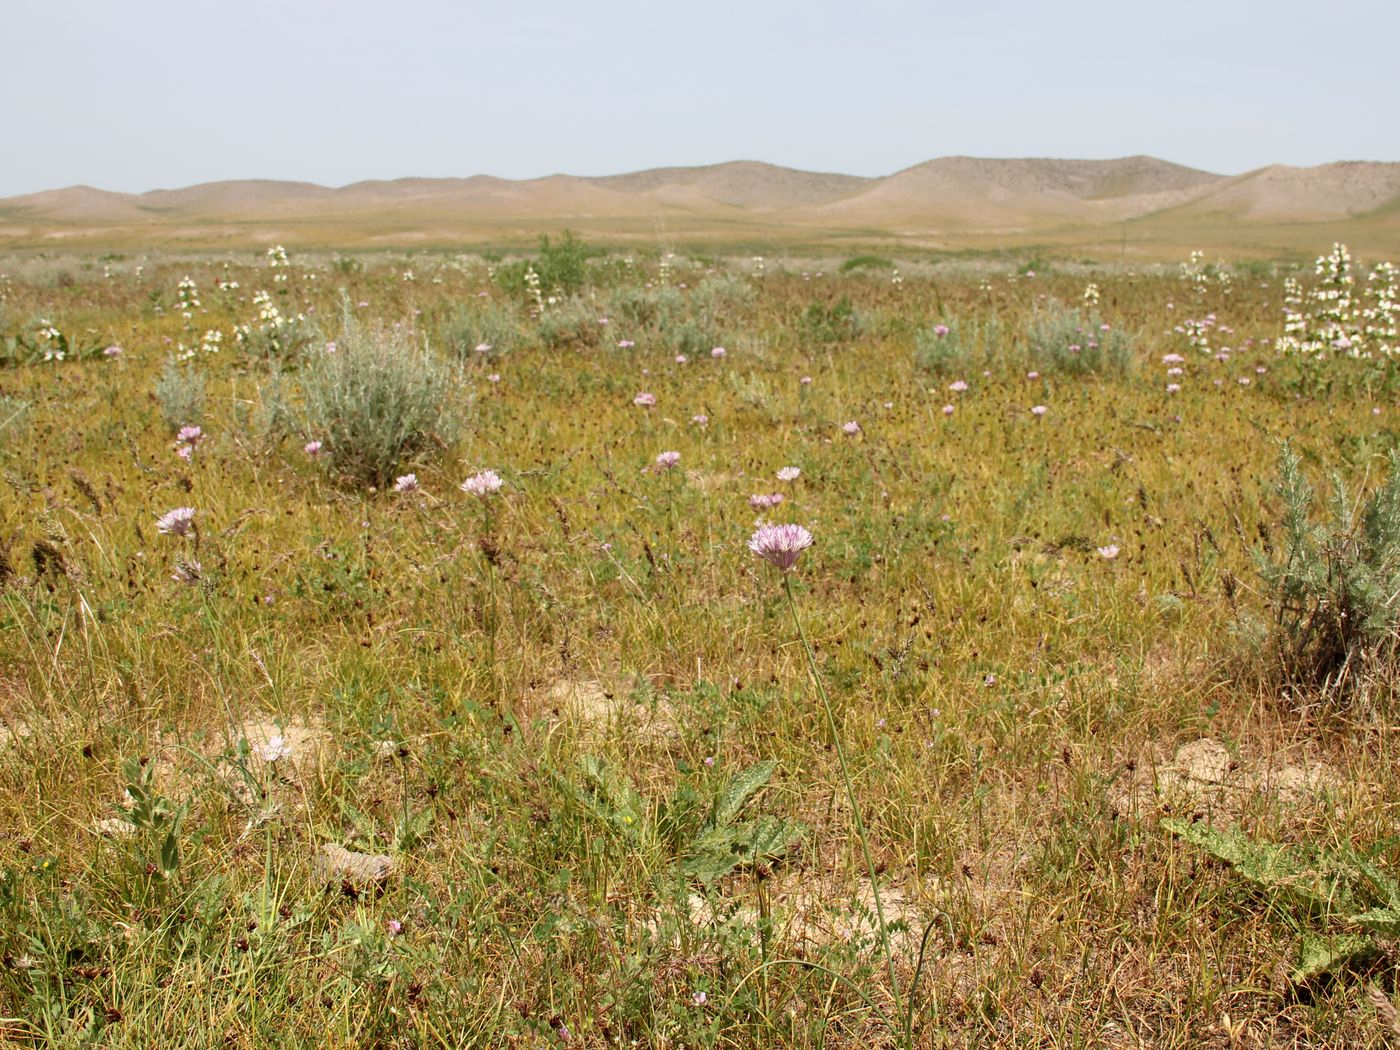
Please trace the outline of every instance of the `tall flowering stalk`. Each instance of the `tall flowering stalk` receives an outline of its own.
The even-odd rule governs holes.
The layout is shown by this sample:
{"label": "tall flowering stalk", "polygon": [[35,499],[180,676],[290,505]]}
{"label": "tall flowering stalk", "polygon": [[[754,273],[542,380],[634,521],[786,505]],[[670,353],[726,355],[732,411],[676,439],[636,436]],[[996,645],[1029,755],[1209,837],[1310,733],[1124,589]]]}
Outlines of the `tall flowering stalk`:
{"label": "tall flowering stalk", "polygon": [[[813,545],[814,539],[808,530],[796,524],[763,525],[751,537],[748,544],[750,550],[780,571],[789,610],[805,653],[810,674],[823,706],[869,878],[896,1011],[903,1019],[903,1044],[912,1048],[912,984],[909,1011],[904,1010],[895,969],[889,934],[878,883],[878,874],[869,845],[867,834],[831,703],[798,610],[792,586],[792,573],[802,552]],[[913,981],[918,979],[918,968]]]}
{"label": "tall flowering stalk", "polygon": [[492,681],[496,684],[499,696],[504,696],[504,684],[500,677],[497,642],[499,620],[496,581],[496,569],[500,555],[496,534],[493,498],[502,487],[503,481],[494,470],[486,469],[466,479],[460,486],[462,491],[477,498],[483,506],[482,530],[476,544],[487,566],[488,586],[488,638]]}

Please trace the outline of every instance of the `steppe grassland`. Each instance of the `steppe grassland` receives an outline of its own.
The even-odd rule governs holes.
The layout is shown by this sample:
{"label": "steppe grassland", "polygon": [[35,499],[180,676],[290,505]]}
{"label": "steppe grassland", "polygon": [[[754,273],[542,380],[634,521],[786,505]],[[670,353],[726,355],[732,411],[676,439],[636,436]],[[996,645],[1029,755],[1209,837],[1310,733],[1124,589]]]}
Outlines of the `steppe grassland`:
{"label": "steppe grassland", "polygon": [[[847,274],[761,260],[711,261],[615,253],[536,281],[550,266],[421,256],[370,265],[317,257],[17,260],[2,288],[12,367],[0,373],[0,725],[0,1032],[20,1045],[189,1046],[333,1045],[856,1046],[898,1039],[876,1016],[895,996],[832,739],[776,571],[745,548],[756,519],[804,524],[815,538],[791,577],[879,868],[899,992],[914,1004],[918,1045],[1383,1045],[1386,1030],[1365,990],[1390,985],[1394,959],[1301,989],[1288,983],[1296,917],[1162,829],[1163,812],[1240,826],[1262,840],[1357,845],[1393,868],[1395,783],[1388,718],[1282,693],[1266,675],[1249,625],[1268,622],[1254,552],[1276,535],[1278,438],[1361,486],[1377,481],[1398,432],[1390,373],[1340,361],[1325,380],[1272,348],[1283,329],[1283,277],[1271,269],[1058,272],[1043,265],[903,277],[874,261]],[[357,339],[450,378],[429,432],[388,476],[345,476],[343,450],[308,425],[306,377]],[[1036,340],[1072,308],[1084,340],[1048,358]],[[1101,339],[1123,355],[1087,372],[1071,359]],[[932,922],[921,983],[909,994],[920,938]],[[195,510],[191,530],[166,518],[180,506]],[[458,487],[490,469],[501,487]]]}

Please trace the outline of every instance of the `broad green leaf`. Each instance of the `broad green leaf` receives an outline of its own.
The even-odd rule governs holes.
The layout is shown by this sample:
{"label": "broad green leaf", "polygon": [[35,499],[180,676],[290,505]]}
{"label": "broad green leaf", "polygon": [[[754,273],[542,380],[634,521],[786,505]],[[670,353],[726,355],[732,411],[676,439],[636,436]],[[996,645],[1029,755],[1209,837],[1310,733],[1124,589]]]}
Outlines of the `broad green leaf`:
{"label": "broad green leaf", "polygon": [[1363,935],[1346,934],[1342,935],[1325,935],[1311,934],[1303,937],[1299,946],[1299,961],[1289,978],[1292,983],[1301,984],[1347,964],[1376,950],[1376,946],[1372,939]]}
{"label": "broad green leaf", "polygon": [[1363,926],[1382,934],[1389,936],[1400,936],[1400,909],[1391,908],[1377,908],[1347,917],[1346,922]]}
{"label": "broad green leaf", "polygon": [[775,762],[768,760],[751,766],[735,775],[726,786],[717,803],[712,825],[721,828],[733,822],[748,803],[769,781],[775,768]]}

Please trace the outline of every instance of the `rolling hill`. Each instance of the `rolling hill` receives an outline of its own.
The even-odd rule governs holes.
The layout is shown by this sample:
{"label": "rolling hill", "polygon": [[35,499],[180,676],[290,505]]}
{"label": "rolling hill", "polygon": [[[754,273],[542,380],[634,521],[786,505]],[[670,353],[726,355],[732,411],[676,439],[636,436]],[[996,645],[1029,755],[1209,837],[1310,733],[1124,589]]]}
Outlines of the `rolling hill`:
{"label": "rolling hill", "polygon": [[334,188],[303,182],[264,180],[224,181],[130,195],[81,186],[0,199],[0,245],[27,247],[62,241],[71,245],[288,243],[342,245],[449,244],[507,240],[566,225],[605,240],[647,237],[786,239],[810,242],[899,241],[933,245],[1108,239],[1121,236],[1170,238],[1172,231],[1231,233],[1266,244],[1289,240],[1280,230],[1329,224],[1372,231],[1386,243],[1400,235],[1400,163],[1350,161],[1303,168],[1274,165],[1236,176],[1213,174],[1144,155],[1108,160],[938,158],[880,178],[803,171],[754,161],[656,169],[596,177],[554,175],[521,181],[485,176],[367,181]]}

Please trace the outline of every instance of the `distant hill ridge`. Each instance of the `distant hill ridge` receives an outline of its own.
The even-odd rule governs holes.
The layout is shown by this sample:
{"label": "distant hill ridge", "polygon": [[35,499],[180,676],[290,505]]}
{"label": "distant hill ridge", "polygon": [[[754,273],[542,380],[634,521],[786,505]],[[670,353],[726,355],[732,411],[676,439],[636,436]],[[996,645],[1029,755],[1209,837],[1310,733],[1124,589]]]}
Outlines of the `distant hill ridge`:
{"label": "distant hill ridge", "polygon": [[364,181],[336,188],[291,181],[240,179],[130,195],[81,186],[0,199],[0,235],[77,235],[118,227],[157,236],[222,224],[233,233],[250,225],[361,223],[385,231],[386,237],[429,228],[440,234],[474,223],[576,220],[618,230],[650,223],[744,222],[827,231],[878,230],[900,233],[1039,231],[1137,220],[1239,224],[1323,222],[1400,214],[1400,163],[1355,161],[1308,167],[1270,166],[1236,176],[1218,175],[1147,156],[1100,160],[1032,158],[994,159],[954,156],[931,160],[879,178],[812,172],[746,160],[696,167],[670,167],[596,177],[562,175],[516,180],[485,176]]}

